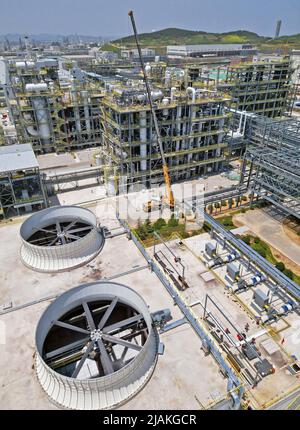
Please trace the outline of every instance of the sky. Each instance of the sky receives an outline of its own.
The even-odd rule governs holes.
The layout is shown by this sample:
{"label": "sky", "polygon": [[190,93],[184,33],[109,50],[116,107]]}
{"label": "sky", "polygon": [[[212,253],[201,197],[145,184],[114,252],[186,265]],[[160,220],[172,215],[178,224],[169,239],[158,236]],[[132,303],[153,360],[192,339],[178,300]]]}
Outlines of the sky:
{"label": "sky", "polygon": [[12,33],[31,34],[47,33],[54,34],[76,34],[98,36],[124,36],[132,33],[128,13],[131,8],[134,12],[139,33],[172,27],[213,32],[223,32],[242,29],[255,32],[261,35],[273,36],[275,32],[275,26],[278,19],[282,20],[281,35],[300,33],[300,0],[0,0],[0,34]]}

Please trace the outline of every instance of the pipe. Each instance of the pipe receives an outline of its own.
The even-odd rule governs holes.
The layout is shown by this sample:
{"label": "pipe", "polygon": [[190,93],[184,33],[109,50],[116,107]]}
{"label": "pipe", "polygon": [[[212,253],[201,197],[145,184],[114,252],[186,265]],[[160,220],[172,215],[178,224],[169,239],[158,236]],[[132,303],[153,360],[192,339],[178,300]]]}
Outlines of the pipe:
{"label": "pipe", "polygon": [[191,87],[188,87],[186,90],[186,92],[187,96],[190,91],[192,94],[192,102],[195,103],[196,96],[196,92],[195,88]]}
{"label": "pipe", "polygon": [[146,112],[141,110],[140,115],[140,143],[141,141],[140,148],[140,154],[141,158],[145,158],[146,159],[141,160],[141,170],[146,172],[147,168],[147,159],[146,161],[147,151],[147,143],[146,145],[147,139],[146,116]]}
{"label": "pipe", "polygon": [[176,90],[176,87],[172,87],[170,93],[170,99],[172,103],[174,100],[174,94]]}
{"label": "pipe", "polygon": [[242,121],[243,117],[243,113],[241,113],[240,117],[239,124],[237,132],[240,134],[241,133]]}
{"label": "pipe", "polygon": [[245,134],[246,125],[247,119],[246,112],[244,112],[244,125],[242,135],[243,137]]}
{"label": "pipe", "polygon": [[90,117],[88,101],[88,92],[85,90],[80,92],[83,100],[84,109],[85,123],[87,132],[90,133],[91,129],[90,121]]}
{"label": "pipe", "polygon": [[[151,97],[153,101],[159,100],[163,98],[163,94],[161,90],[157,90],[159,91],[151,91]],[[144,94],[140,94],[136,96],[136,99],[140,101],[146,101],[147,99],[147,95],[145,92]]]}
{"label": "pipe", "polygon": [[74,112],[76,131],[79,133],[81,133],[81,126],[79,110],[78,106],[77,93],[75,84],[73,81],[72,86],[71,97],[72,99]]}
{"label": "pipe", "polygon": [[48,85],[46,83],[42,83],[34,84],[30,83],[32,84],[26,84],[25,87],[26,92],[35,92],[46,91],[48,89]]}
{"label": "pipe", "polygon": [[15,63],[15,65],[17,69],[21,68],[25,68],[34,67],[35,63],[30,61],[26,62],[28,61],[22,61],[24,62],[19,61]]}

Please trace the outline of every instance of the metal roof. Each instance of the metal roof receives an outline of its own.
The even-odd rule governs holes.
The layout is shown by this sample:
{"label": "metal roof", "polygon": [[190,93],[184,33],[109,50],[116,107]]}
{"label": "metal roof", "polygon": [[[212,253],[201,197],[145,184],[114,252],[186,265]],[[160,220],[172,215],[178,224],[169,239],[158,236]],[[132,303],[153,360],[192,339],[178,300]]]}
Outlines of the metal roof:
{"label": "metal roof", "polygon": [[14,171],[30,169],[39,167],[38,162],[35,155],[33,150],[30,144],[16,144],[14,145],[0,147],[0,173],[12,172]]}
{"label": "metal roof", "polygon": [[198,52],[207,51],[224,51],[237,50],[250,49],[254,49],[253,45],[251,44],[244,43],[242,44],[210,44],[188,45],[171,45],[167,46],[167,51],[171,50],[178,51]]}

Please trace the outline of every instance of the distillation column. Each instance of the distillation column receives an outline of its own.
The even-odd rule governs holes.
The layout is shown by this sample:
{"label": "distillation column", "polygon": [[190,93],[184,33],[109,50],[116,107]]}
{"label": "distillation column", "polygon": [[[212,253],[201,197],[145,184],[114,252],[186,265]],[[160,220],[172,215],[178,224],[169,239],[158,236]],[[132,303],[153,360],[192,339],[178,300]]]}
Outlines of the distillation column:
{"label": "distillation column", "polygon": [[81,91],[81,95],[83,102],[84,110],[85,122],[86,130],[89,136],[90,136],[91,130],[90,119],[89,106],[88,95],[88,91],[84,90],[85,91]]}
{"label": "distillation column", "polygon": [[[27,93],[38,93],[38,95],[31,96],[32,105],[34,109],[37,125],[37,130],[30,126],[26,128],[30,135],[35,136],[41,140],[42,146],[46,145],[50,143],[51,133],[47,104],[47,98],[42,96],[41,93],[43,91],[47,91],[48,87],[46,83],[40,83],[36,84],[26,84],[25,88]],[[47,148],[45,148],[47,152]]]}

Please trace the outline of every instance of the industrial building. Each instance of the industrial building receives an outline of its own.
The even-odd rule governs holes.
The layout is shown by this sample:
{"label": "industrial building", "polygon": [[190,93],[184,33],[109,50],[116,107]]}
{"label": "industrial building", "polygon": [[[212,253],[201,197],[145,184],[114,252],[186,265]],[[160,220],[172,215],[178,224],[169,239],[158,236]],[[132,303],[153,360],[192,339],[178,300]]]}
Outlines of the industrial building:
{"label": "industrial building", "polygon": [[296,50],[296,49],[291,51],[291,60],[293,68],[292,81],[292,82],[298,86],[298,95],[300,92],[300,50]]}
{"label": "industrial building", "polygon": [[[138,60],[139,56],[138,51],[137,49],[122,49],[121,52],[121,58],[128,59],[126,60],[131,60],[133,59]],[[147,58],[151,58],[154,59],[155,55],[155,49],[149,48],[142,48],[141,50],[143,57]]]}
{"label": "industrial building", "polygon": [[[129,11],[137,49],[117,46],[122,58],[98,49],[102,44],[90,43],[70,45],[68,39],[54,48],[55,58],[41,58],[42,50],[31,48],[27,36],[20,53],[5,40],[10,52],[0,59],[0,99],[5,106],[0,110],[5,128],[0,141],[0,236],[4,245],[0,249],[0,364],[1,372],[0,409],[69,410],[121,411],[194,410],[300,409],[300,344],[299,339],[300,295],[300,121],[291,116],[294,94],[291,83],[296,61],[274,55],[253,57],[257,50],[251,43],[240,44],[169,46],[166,62],[155,57],[155,49],[141,49],[133,11]],[[282,22],[278,20],[275,38],[279,36]],[[166,414],[169,422],[178,415]]]}
{"label": "industrial building", "polygon": [[60,152],[100,145],[100,133],[99,106],[102,96],[100,87],[83,81],[74,80],[71,75],[66,73],[60,78],[58,71],[58,61],[53,59],[41,59],[34,61],[4,61],[0,63],[2,82],[5,88],[7,105],[20,143],[31,143],[35,153]]}
{"label": "industrial building", "polygon": [[276,206],[288,214],[300,219],[300,200],[299,196],[300,178],[300,172],[299,168],[300,158],[300,139],[299,135],[300,127],[300,121],[290,118],[283,119],[276,121],[267,118],[255,116],[250,119],[250,125],[247,134],[247,145],[243,160],[241,171],[241,186],[246,186],[251,194],[252,198],[257,197],[262,198]]}
{"label": "industrial building", "polygon": [[204,44],[202,45],[172,45],[167,46],[167,55],[170,56],[193,57],[199,57],[214,56],[218,57],[237,56],[249,56],[257,54],[257,48],[250,44]]}
{"label": "industrial building", "polygon": [[228,66],[226,78],[218,87],[220,89],[230,93],[234,101],[233,106],[240,111],[252,112],[269,117],[281,117],[289,109],[290,103],[289,97],[291,88],[290,83],[292,72],[292,66],[290,60],[286,60],[263,63],[265,62],[246,63],[234,66]]}
{"label": "industrial building", "polygon": [[[165,154],[172,179],[178,181],[199,176],[211,172],[218,172],[223,166],[225,159],[224,151],[227,145],[223,140],[226,133],[226,117],[225,106],[229,99],[224,95],[190,87],[185,90],[181,90],[174,87],[165,89],[154,87],[152,93],[155,102],[158,120]],[[144,86],[127,86],[111,86],[111,91],[107,93],[103,99],[104,139],[105,144],[102,149],[104,160],[103,164],[111,167],[106,171],[110,181],[113,185],[120,175],[128,186],[138,182],[148,187],[158,184],[162,179],[161,159],[158,153],[154,129]]]}
{"label": "industrial building", "polygon": [[30,144],[20,144],[16,145],[4,146],[0,148],[0,207],[1,215],[5,217],[10,217],[40,209],[47,207],[47,202],[38,163]]}

